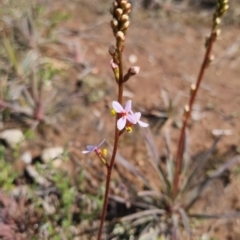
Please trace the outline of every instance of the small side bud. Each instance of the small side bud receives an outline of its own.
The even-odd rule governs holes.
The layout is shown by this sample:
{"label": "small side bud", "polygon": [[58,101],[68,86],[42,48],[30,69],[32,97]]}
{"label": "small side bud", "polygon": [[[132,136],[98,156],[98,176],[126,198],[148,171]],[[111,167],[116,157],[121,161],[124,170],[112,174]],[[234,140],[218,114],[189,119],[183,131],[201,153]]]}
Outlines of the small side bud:
{"label": "small side bud", "polygon": [[121,30],[123,30],[123,31],[128,29],[130,24],[130,23],[131,22],[127,21],[122,25]]}
{"label": "small side bud", "polygon": [[129,16],[126,14],[124,14],[122,15],[120,20],[122,21],[120,22],[124,22],[122,23],[129,21]]}
{"label": "small side bud", "polygon": [[118,68],[118,64],[114,62],[113,58],[110,62],[111,67],[113,70],[117,68]]}
{"label": "small side bud", "polygon": [[123,32],[122,31],[118,31],[116,34],[117,39],[123,41],[125,40],[125,37]]}
{"label": "small side bud", "polygon": [[190,94],[191,96],[196,89],[196,85],[197,84],[193,83],[192,82],[190,90]]}
{"label": "small side bud", "polygon": [[115,31],[116,27],[117,29],[118,23],[117,19],[113,19],[112,21],[111,19],[111,26]]}
{"label": "small side bud", "polygon": [[113,45],[112,44],[109,48],[109,54],[112,56],[114,56],[116,52],[116,47]]}
{"label": "small side bud", "polygon": [[119,68],[118,64],[115,63],[113,59],[112,59],[110,63],[111,65],[111,67],[113,71],[116,81],[120,80],[119,79]]}
{"label": "small side bud", "polygon": [[125,14],[129,14],[131,11],[131,4],[130,3],[126,3],[126,4],[123,8]]}
{"label": "small side bud", "polygon": [[121,8],[125,9],[126,7],[127,1],[126,0],[122,0],[120,4]]}
{"label": "small side bud", "polygon": [[215,20],[215,22],[218,26],[221,22],[221,20],[218,16]]}
{"label": "small side bud", "polygon": [[214,55],[211,55],[208,59],[206,65],[207,68],[214,59],[215,58]]}
{"label": "small side bud", "polygon": [[189,112],[190,110],[189,105],[185,105],[184,109],[185,113]]}
{"label": "small side bud", "polygon": [[113,3],[113,8],[117,8],[118,7],[118,3],[119,2],[115,1]]}
{"label": "small side bud", "polygon": [[216,36],[218,37],[221,33],[221,29],[217,29],[216,32]]}
{"label": "small side bud", "polygon": [[140,67],[136,66],[134,66],[130,68],[126,74],[125,74],[123,78],[123,82],[125,82],[129,80],[130,78],[131,77],[139,73],[140,69]]}
{"label": "small side bud", "polygon": [[115,11],[116,16],[119,21],[120,19],[123,14],[123,10],[121,8],[117,8]]}
{"label": "small side bud", "polygon": [[140,70],[140,67],[138,66],[134,66],[132,67],[128,70],[129,72],[132,76],[138,74]]}

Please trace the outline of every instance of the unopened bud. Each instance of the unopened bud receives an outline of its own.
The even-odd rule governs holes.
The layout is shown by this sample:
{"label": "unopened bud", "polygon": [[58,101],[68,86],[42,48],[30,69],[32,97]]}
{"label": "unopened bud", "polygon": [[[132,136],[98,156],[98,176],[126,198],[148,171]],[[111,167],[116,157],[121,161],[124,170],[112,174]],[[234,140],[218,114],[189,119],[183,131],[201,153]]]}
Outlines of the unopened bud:
{"label": "unopened bud", "polygon": [[215,22],[218,26],[221,22],[221,19],[217,17],[215,20]]}
{"label": "unopened bud", "polygon": [[118,68],[118,64],[114,62],[113,58],[110,62],[111,68],[114,69]]}
{"label": "unopened bud", "polygon": [[191,86],[190,90],[190,94],[192,94],[196,89],[196,84],[192,83]]}
{"label": "unopened bud", "polygon": [[125,39],[124,33],[122,31],[118,31],[116,34],[117,39],[121,40],[122,41],[126,40]]}
{"label": "unopened bud", "polygon": [[123,10],[121,8],[117,8],[115,11],[116,16],[119,21],[123,13]]}
{"label": "unopened bud", "polygon": [[126,0],[122,0],[120,4],[120,5],[124,10],[126,7],[127,1]]}
{"label": "unopened bud", "polygon": [[214,55],[212,55],[209,57],[209,61],[212,62],[214,59],[215,58]]}
{"label": "unopened bud", "polygon": [[217,29],[216,32],[216,36],[219,36],[221,32],[221,29]]}
{"label": "unopened bud", "polygon": [[131,75],[135,75],[139,73],[140,69],[140,67],[138,66],[134,66],[132,67],[128,70]]}
{"label": "unopened bud", "polygon": [[121,17],[121,21],[123,22],[127,22],[129,20],[129,16],[127,14],[123,14]]}
{"label": "unopened bud", "polygon": [[113,8],[117,8],[118,7],[118,3],[119,2],[115,1],[113,3]]}
{"label": "unopened bud", "polygon": [[197,84],[193,83],[191,85],[191,90],[194,91],[196,90],[196,85]]}
{"label": "unopened bud", "polygon": [[124,13],[128,14],[129,12],[130,14],[131,9],[131,5],[132,4],[128,3],[124,6],[123,10],[124,8]]}
{"label": "unopened bud", "polygon": [[116,29],[118,25],[118,23],[117,19],[113,19],[112,21],[111,19],[111,27],[114,29]]}
{"label": "unopened bud", "polygon": [[128,21],[126,21],[121,28],[123,30],[127,30],[130,24],[130,22]]}
{"label": "unopened bud", "polygon": [[123,79],[123,83],[124,82],[128,81],[131,77],[139,73],[140,69],[140,67],[136,66],[132,66],[134,67],[129,68],[128,72],[124,75]]}
{"label": "unopened bud", "polygon": [[229,9],[229,5],[227,3],[225,6],[224,4],[223,10],[224,12],[228,10]]}
{"label": "unopened bud", "polygon": [[189,112],[190,110],[189,105],[185,105],[184,109],[185,113]]}
{"label": "unopened bud", "polygon": [[109,48],[109,54],[113,56],[114,54],[115,56],[116,51],[116,47],[113,45],[112,44]]}

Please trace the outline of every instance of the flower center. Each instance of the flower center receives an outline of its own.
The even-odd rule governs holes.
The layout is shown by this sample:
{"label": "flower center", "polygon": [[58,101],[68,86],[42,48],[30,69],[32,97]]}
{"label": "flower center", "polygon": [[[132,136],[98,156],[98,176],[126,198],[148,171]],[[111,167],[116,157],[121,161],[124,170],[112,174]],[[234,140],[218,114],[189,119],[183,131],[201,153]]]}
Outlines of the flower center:
{"label": "flower center", "polygon": [[127,117],[127,112],[123,111],[125,112],[121,112],[121,117]]}

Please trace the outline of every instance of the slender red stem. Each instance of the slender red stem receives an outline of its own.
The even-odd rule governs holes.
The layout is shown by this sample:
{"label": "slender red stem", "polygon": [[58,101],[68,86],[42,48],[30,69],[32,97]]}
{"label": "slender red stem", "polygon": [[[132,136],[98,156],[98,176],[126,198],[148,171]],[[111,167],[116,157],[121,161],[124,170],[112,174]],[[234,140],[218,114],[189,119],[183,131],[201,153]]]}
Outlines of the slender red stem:
{"label": "slender red stem", "polygon": [[[118,144],[120,136],[120,132],[117,127],[118,114],[116,117],[115,126],[115,130],[114,145],[111,159],[109,165],[106,165],[107,169],[107,175],[105,187],[105,191],[103,207],[101,216],[99,229],[98,232],[97,240],[101,240],[101,237],[104,223],[106,215],[108,202],[108,198],[110,189],[110,183],[111,179],[112,171],[114,164],[118,146]],[[123,90],[123,72],[122,55],[122,51],[118,49],[119,63],[119,71],[118,90],[118,101],[121,105],[122,104]]]}
{"label": "slender red stem", "polygon": [[177,151],[175,169],[173,187],[173,198],[177,198],[176,197],[178,193],[179,185],[179,177],[181,173],[182,161],[184,148],[185,140],[185,133],[188,120],[191,114],[193,104],[196,98],[197,93],[201,84],[205,70],[209,63],[209,60],[213,45],[214,42],[216,38],[214,31],[212,31],[211,35],[208,42],[207,47],[203,61],[200,70],[197,80],[196,86],[195,90],[192,93],[189,100],[188,111],[185,112],[185,116],[183,121],[183,125],[181,129],[180,135],[178,143],[178,147]]}

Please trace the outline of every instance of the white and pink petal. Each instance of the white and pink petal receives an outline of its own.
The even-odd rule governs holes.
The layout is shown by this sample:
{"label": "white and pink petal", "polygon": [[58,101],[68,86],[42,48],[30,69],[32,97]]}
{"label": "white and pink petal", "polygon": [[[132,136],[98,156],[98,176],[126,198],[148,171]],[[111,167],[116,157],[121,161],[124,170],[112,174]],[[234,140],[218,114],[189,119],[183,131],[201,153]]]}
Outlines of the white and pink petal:
{"label": "white and pink petal", "polygon": [[124,111],[123,106],[122,108],[121,104],[116,101],[113,101],[112,104],[113,109],[118,113],[120,113]]}
{"label": "white and pink petal", "polygon": [[120,131],[125,127],[126,123],[126,118],[122,117],[120,118],[119,118],[117,122],[117,127],[119,131],[120,129]]}

